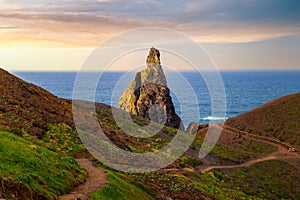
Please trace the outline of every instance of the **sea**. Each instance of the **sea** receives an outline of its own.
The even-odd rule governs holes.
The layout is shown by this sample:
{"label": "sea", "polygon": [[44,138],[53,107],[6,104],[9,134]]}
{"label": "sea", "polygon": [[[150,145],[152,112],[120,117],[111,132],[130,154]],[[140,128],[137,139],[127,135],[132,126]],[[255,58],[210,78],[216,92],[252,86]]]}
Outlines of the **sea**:
{"label": "sea", "polygon": [[[170,89],[172,98],[176,111],[183,121],[186,128],[190,122],[195,121],[202,123],[212,123],[219,122],[246,112],[264,104],[276,98],[295,93],[300,92],[300,71],[221,71],[220,74],[224,88],[224,93],[226,98],[222,99],[223,109],[225,108],[225,114],[220,117],[212,112],[212,101],[213,91],[209,92],[208,84],[202,77],[201,73],[195,72],[180,72],[180,81],[177,74],[170,72],[166,72],[167,82]],[[134,73],[130,74],[123,72],[106,72],[101,74],[101,80],[93,79],[95,73],[90,74],[92,78],[88,78],[87,85],[82,88],[84,95],[92,83],[97,85],[93,100],[86,96],[81,96],[81,100],[92,100],[117,107],[118,99],[130,82],[134,77]],[[13,73],[26,81],[37,85],[49,91],[60,98],[72,99],[74,86],[78,72],[22,72],[18,71]],[[182,80],[188,83],[190,89],[187,89]],[[198,114],[195,118],[196,109],[199,109],[200,117]],[[86,76],[89,77],[89,72]]]}

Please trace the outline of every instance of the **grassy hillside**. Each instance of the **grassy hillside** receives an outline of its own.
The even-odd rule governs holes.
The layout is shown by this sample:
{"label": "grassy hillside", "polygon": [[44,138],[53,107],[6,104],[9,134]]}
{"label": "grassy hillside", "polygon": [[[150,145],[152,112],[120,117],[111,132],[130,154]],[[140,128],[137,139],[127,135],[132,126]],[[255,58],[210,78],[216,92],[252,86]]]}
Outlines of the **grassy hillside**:
{"label": "grassy hillside", "polygon": [[[0,69],[0,123],[4,128],[0,129],[0,177],[1,181],[0,196],[9,199],[55,199],[57,195],[67,193],[83,181],[86,175],[82,168],[77,163],[73,157],[87,158],[91,159],[97,163],[85,149],[76,132],[72,118],[71,101],[58,98],[43,89],[23,81]],[[199,150],[206,132],[201,130],[187,152],[176,161],[165,168],[155,172],[143,174],[126,174],[109,169],[98,162],[98,166],[106,171],[108,176],[108,184],[90,195],[92,199],[148,199],[159,198],[163,199],[169,197],[173,199],[258,199],[262,198],[277,199],[299,199],[299,169],[283,161],[268,161],[256,164],[250,167],[242,167],[231,169],[214,170],[201,174],[201,169],[211,165],[227,166],[240,164],[275,152],[278,148],[271,144],[223,131],[218,143],[205,159],[198,159]],[[299,140],[299,93],[272,102],[238,117],[228,120],[227,124],[231,126],[250,133],[270,136],[296,144]],[[111,107],[97,102],[94,112],[85,112],[90,102],[81,102],[77,112],[86,120],[80,121],[81,125],[86,127],[85,131],[92,134],[98,127],[91,125],[93,117],[97,116],[100,126],[109,139],[118,147],[131,152],[153,152],[167,145],[176,134],[178,130],[165,126],[158,134],[148,138],[132,137],[120,129],[113,118]],[[136,116],[132,116],[133,121],[140,126],[148,125],[150,121]],[[137,127],[131,131],[148,133]]]}
{"label": "grassy hillside", "polygon": [[265,199],[300,199],[300,187],[299,170],[293,166],[281,161],[274,160],[272,161],[268,161],[255,164],[247,168],[224,169],[220,170],[213,170],[212,174],[213,173],[216,178],[230,186],[237,188],[241,188],[239,189],[248,196],[254,196],[258,198]]}
{"label": "grassy hillside", "polygon": [[95,192],[90,195],[91,199],[94,200],[112,200],[119,199],[126,200],[137,199],[150,200],[154,200],[155,198],[148,193],[141,185],[137,185],[137,182],[132,178],[130,176],[109,170],[107,170],[109,184],[108,184],[102,188]]}
{"label": "grassy hillside", "polygon": [[[258,199],[262,196],[251,193],[247,193],[248,184],[244,186],[236,182],[225,181],[224,177],[228,177],[229,175],[218,170],[212,172],[202,173],[198,170],[205,164],[197,158],[197,154],[202,143],[201,137],[197,137],[186,154],[165,169],[150,173],[129,175],[124,173],[122,181],[117,181],[120,177],[118,174],[110,169],[106,169],[110,175],[110,184],[91,195],[95,199],[111,199],[122,194],[127,195],[128,189],[135,191],[135,187],[140,187],[139,191],[135,193],[136,196],[129,196],[128,199],[135,199],[145,191],[153,197],[170,197],[174,199]],[[97,112],[99,120],[110,139],[123,148],[135,152],[146,152],[153,151],[160,148],[169,142],[178,130],[166,126],[158,135],[145,139],[131,137],[122,132],[111,117],[111,112],[102,108],[101,112]],[[269,144],[250,140],[246,138],[233,138],[234,142],[227,142],[226,144],[218,143],[208,157],[215,163],[222,165],[231,164],[236,164],[274,152],[277,148]],[[262,182],[268,184],[264,176],[265,172],[265,168],[260,169],[260,164],[256,171],[252,168],[241,168],[248,177],[240,177],[242,181]],[[266,189],[264,195],[273,197],[273,199],[279,199],[287,193],[280,193],[281,190],[292,190],[292,185],[281,185],[276,181],[276,187],[270,186],[270,188]],[[286,163],[282,163],[285,167],[285,176],[279,177],[290,183],[296,183],[293,176],[288,177],[289,174],[295,174],[299,172],[296,168]],[[147,124],[147,120],[140,118],[135,118],[136,124]],[[279,171],[273,170],[268,173],[268,177],[276,176]],[[278,163],[270,163],[266,162],[263,166],[267,166],[274,167]],[[252,172],[258,175],[252,178]],[[276,195],[272,195],[276,189]],[[121,182],[126,180],[126,184]],[[297,195],[294,193],[289,196]],[[281,161],[278,165],[280,167]]]}
{"label": "grassy hillside", "polygon": [[63,194],[68,192],[75,186],[83,182],[86,176],[85,171],[79,166],[74,158],[70,157],[62,157],[57,154],[42,147],[26,140],[6,131],[0,131],[0,178],[2,185],[0,188],[0,195],[7,199],[11,198],[14,199],[55,199],[57,195]]}
{"label": "grassy hillside", "polygon": [[5,125],[18,130],[22,130],[39,137],[42,136],[47,128],[47,124],[64,123],[72,127],[73,127],[72,115],[70,102],[66,100],[58,98],[47,91],[37,86],[20,79],[12,75],[0,68],[0,124]]}
{"label": "grassy hillside", "polygon": [[295,94],[289,95],[272,101],[261,106],[255,109],[233,118],[227,120],[226,124],[234,128],[251,133],[270,137],[275,138],[280,141],[288,143],[296,147],[300,147],[300,92]]}

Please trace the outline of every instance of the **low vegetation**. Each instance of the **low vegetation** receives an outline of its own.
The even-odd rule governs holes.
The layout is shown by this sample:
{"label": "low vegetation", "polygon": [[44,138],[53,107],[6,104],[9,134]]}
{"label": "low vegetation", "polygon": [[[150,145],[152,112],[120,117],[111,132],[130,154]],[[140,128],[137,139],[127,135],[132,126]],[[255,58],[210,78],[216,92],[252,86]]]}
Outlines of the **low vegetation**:
{"label": "low vegetation", "polygon": [[[84,182],[87,175],[85,170],[76,162],[75,157],[91,158],[82,144],[74,128],[72,117],[72,106],[70,101],[58,98],[42,89],[19,79],[0,69],[0,183],[0,198],[11,199],[56,199],[58,195],[68,193],[76,186]],[[199,134],[186,153],[165,169],[154,172],[141,174],[128,174],[114,171],[98,163],[98,167],[106,171],[109,183],[90,195],[91,199],[150,199],[159,198],[164,199],[168,197],[175,199],[300,199],[300,192],[299,169],[285,162],[276,160],[257,163],[249,167],[241,167],[229,169],[214,169],[210,172],[202,173],[199,170],[212,163],[220,165],[235,165],[273,152],[277,149],[272,145],[241,137],[233,138],[218,143],[209,154],[210,161],[198,159],[198,155],[203,139]],[[300,146],[300,127],[299,123],[300,115],[300,92],[269,103],[262,107],[233,119],[227,120],[227,125],[244,131],[250,134],[273,137],[281,141]],[[96,112],[89,113],[84,112],[85,106],[81,107],[79,113],[86,119],[79,123],[88,124],[90,115],[97,116],[102,129],[109,139],[117,146],[125,150],[135,152],[153,152],[167,145],[177,133],[176,129],[165,127],[157,134],[148,138],[133,137],[122,131],[113,119],[110,106],[96,103]],[[148,125],[149,121],[132,115],[133,120],[137,125],[144,126]],[[148,135],[147,131],[138,126],[130,128]],[[296,161],[295,166],[300,166],[300,162]],[[87,106],[88,102],[80,102]],[[206,132],[201,132],[203,137]],[[104,142],[102,148],[106,147]]]}
{"label": "low vegetation", "polygon": [[48,130],[43,136],[41,139],[46,143],[48,148],[54,150],[54,151],[62,153],[66,155],[74,155],[85,150],[84,146],[75,132],[72,128],[67,125],[63,123],[59,124],[49,124],[48,126]]}
{"label": "low vegetation", "polygon": [[117,199],[128,200],[137,199],[150,200],[154,200],[154,197],[149,194],[141,185],[137,186],[135,181],[130,176],[109,170],[107,170],[108,180],[109,183],[105,186],[97,191],[91,194],[90,197],[93,200],[113,200]]}
{"label": "low vegetation", "polygon": [[300,97],[300,93],[296,93],[291,95],[285,96],[267,103],[255,109],[245,113],[241,115],[227,120],[226,124],[230,126],[230,127],[238,129],[242,131],[247,131],[251,130],[251,134],[256,134],[261,136],[265,136],[274,138],[279,141],[287,143],[295,147],[300,148]]}
{"label": "low vegetation", "polygon": [[155,186],[156,189],[160,191],[165,191],[166,194],[171,194],[171,197],[175,199],[184,199],[185,196],[189,196],[190,199],[201,199],[205,196],[215,199],[267,199],[300,199],[300,181],[298,177],[299,170],[289,164],[275,160],[272,161],[267,161],[255,164],[250,167],[244,167],[229,169],[214,169],[213,171],[205,173],[193,172],[188,172],[166,173],[162,170],[159,172],[155,172],[144,174],[132,175],[137,181],[141,182],[147,186]]}
{"label": "low vegetation", "polygon": [[54,152],[50,151],[47,149],[6,131],[0,131],[0,177],[2,185],[0,189],[0,194],[2,194],[4,198],[8,199],[12,198],[13,199],[56,199],[57,195],[63,194],[69,192],[74,186],[78,185],[84,181],[86,176],[84,169],[79,166],[74,158],[70,157],[63,157]]}
{"label": "low vegetation", "polygon": [[[285,187],[280,187],[280,184],[273,186],[269,185],[269,189],[265,189],[264,196],[255,195],[256,188],[248,189],[249,185],[259,182],[266,182],[263,176],[264,167],[255,165],[255,170],[251,168],[241,168],[229,170],[215,170],[205,173],[201,173],[196,170],[204,164],[196,157],[192,156],[191,152],[198,152],[202,142],[202,138],[196,137],[188,153],[180,157],[178,160],[167,168],[171,170],[168,172],[163,169],[157,172],[142,174],[124,174],[116,172],[101,165],[99,166],[108,173],[108,184],[90,195],[91,199],[135,199],[152,199],[155,197],[170,197],[176,199],[201,199],[205,197],[220,199],[252,199],[268,197],[275,199],[280,199],[277,197],[284,197],[286,193],[277,192],[282,189],[289,190],[291,186]],[[49,124],[47,130],[41,139],[37,139],[21,130],[13,130],[14,133],[22,136],[25,140],[17,136],[13,136],[29,144],[34,148],[43,149],[49,153],[55,155],[63,161],[72,163],[80,170],[72,173],[78,173],[77,178],[69,180],[69,178],[66,174],[62,179],[59,169],[55,165],[49,167],[56,171],[55,177],[58,181],[66,186],[58,189],[52,185],[55,180],[39,187],[40,184],[29,183],[23,184],[32,192],[37,191],[40,195],[49,199],[53,199],[58,195],[70,191],[72,187],[84,180],[84,173],[73,158],[66,156],[74,155],[85,150],[78,137],[71,127],[62,123],[60,124]],[[98,111],[100,124],[110,130],[107,135],[113,140],[117,140],[120,144],[124,144],[129,151],[140,152],[154,151],[166,145],[177,132],[174,128],[164,127],[160,133],[152,137],[144,139],[129,136],[122,132],[110,117],[110,113],[105,113]],[[252,142],[241,140],[238,147],[218,143],[210,154],[220,163],[239,163],[274,151],[276,148],[271,145],[252,141]],[[294,173],[293,169],[285,165],[287,174]],[[26,176],[14,179],[16,184],[21,182],[18,180],[26,180]],[[268,177],[276,176],[277,171],[273,170]],[[143,119],[134,119],[141,124],[146,124]],[[296,183],[293,178],[284,177],[292,183]],[[287,197],[297,197],[295,189],[292,195]],[[252,173],[258,173],[255,177],[251,179]],[[32,163],[27,165],[33,170]],[[42,169],[38,169],[39,173],[44,173]],[[272,197],[273,189],[277,191]],[[260,187],[268,187],[267,183]],[[37,151],[29,149],[30,153]],[[47,159],[52,156],[46,155]],[[7,178],[7,174],[2,176]],[[30,162],[30,158],[26,161]],[[248,184],[243,185],[244,182]]]}
{"label": "low vegetation", "polygon": [[225,182],[229,186],[240,189],[241,191],[249,196],[251,196],[263,199],[300,199],[300,187],[299,170],[293,166],[281,161],[276,160],[267,161],[258,163],[246,168],[225,169],[219,170],[213,170],[214,175],[220,180]]}
{"label": "low vegetation", "polygon": [[249,140],[247,143],[240,145],[234,145],[236,146],[230,145],[216,144],[216,146],[215,146],[210,154],[215,155],[218,157],[221,162],[225,162],[228,161],[236,163],[240,163],[250,159],[251,158],[256,158],[260,156],[268,154],[275,151],[276,147],[272,145],[269,144],[256,141]]}

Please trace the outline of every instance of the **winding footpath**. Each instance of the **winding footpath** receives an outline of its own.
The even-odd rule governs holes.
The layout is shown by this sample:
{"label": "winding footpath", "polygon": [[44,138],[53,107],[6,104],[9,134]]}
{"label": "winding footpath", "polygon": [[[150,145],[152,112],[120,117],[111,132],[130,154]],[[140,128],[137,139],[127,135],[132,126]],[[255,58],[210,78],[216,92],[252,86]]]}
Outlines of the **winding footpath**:
{"label": "winding footpath", "polygon": [[287,149],[292,148],[288,144],[281,142],[279,142],[273,139],[269,139],[265,140],[266,137],[258,136],[252,136],[251,134],[236,130],[233,131],[232,128],[226,127],[226,125],[225,124],[223,128],[220,124],[214,124],[213,126],[216,128],[221,128],[232,133],[240,134],[249,139],[273,145],[277,147],[277,150],[271,154],[260,157],[246,162],[241,164],[233,165],[216,165],[206,166],[199,170],[203,173],[210,171],[214,169],[227,169],[243,167],[248,167],[254,164],[265,161],[272,160],[281,160],[296,159],[300,159],[300,155],[298,150],[294,148],[297,152],[292,152]]}
{"label": "winding footpath", "polygon": [[86,169],[88,174],[88,177],[85,182],[77,187],[69,194],[64,195],[57,198],[60,200],[88,200],[89,198],[89,194],[96,191],[107,183],[107,177],[106,173],[102,170],[94,166],[93,165],[91,161],[87,159],[76,159],[79,164],[80,165]]}
{"label": "winding footpath", "polygon": [[[243,167],[248,167],[254,164],[265,161],[272,160],[280,160],[285,161],[289,160],[296,159],[300,160],[300,155],[299,150],[290,146],[289,144],[281,142],[271,138],[267,138],[262,136],[252,135],[248,133],[242,131],[234,130],[232,128],[224,126],[224,127],[220,124],[211,124],[214,128],[223,129],[231,133],[235,134],[239,134],[242,136],[251,140],[269,144],[274,146],[277,148],[276,151],[271,153],[267,155],[261,156],[257,158],[250,160],[240,164],[230,165],[210,165],[209,162],[200,167],[200,169],[184,168],[183,169],[173,168],[163,169],[164,172],[179,171],[198,172],[196,171],[203,173],[208,172],[214,169],[229,169]],[[293,148],[296,152],[290,151],[288,150]],[[297,167],[300,169],[300,166]]]}
{"label": "winding footpath", "polygon": [[233,165],[219,165],[211,166],[207,166],[199,171],[203,172],[202,173],[210,171],[214,169],[227,169],[243,167],[248,167],[254,164],[261,162],[270,160],[274,160],[278,158],[275,157],[277,156],[270,155],[260,158],[252,160],[249,161],[241,164]]}
{"label": "winding footpath", "polygon": [[[257,136],[253,136],[248,133],[246,133],[237,130],[233,130],[229,127],[224,126],[224,131],[225,130],[232,133],[239,134],[249,139],[261,142],[270,144],[276,146],[277,150],[272,153],[240,164],[232,165],[207,165],[198,170],[202,173],[208,172],[214,169],[227,169],[243,167],[248,167],[254,164],[265,161],[272,160],[279,160],[300,159],[300,154],[298,150],[295,152],[288,151],[289,145],[281,142],[278,142],[273,139],[269,139],[265,140],[265,137]],[[93,166],[92,162],[87,159],[77,159],[78,163],[87,170],[88,176],[86,182],[76,188],[69,194],[58,197],[59,200],[89,200],[89,194],[95,191],[104,186],[107,182],[107,176],[105,172],[97,167]],[[199,171],[194,169],[189,168],[179,169],[171,168],[173,169],[164,169],[164,171]],[[213,124],[214,128],[223,128],[220,124]]]}

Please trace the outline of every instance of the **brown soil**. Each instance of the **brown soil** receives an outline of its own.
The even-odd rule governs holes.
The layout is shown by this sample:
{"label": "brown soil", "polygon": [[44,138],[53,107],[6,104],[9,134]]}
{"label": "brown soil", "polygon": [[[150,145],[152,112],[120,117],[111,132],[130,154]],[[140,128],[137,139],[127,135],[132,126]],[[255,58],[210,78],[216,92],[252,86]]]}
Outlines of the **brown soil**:
{"label": "brown soil", "polygon": [[[202,173],[205,172],[211,171],[213,169],[226,169],[242,167],[248,167],[256,163],[265,161],[270,160],[279,160],[284,161],[300,169],[300,153],[298,152],[290,152],[284,145],[274,142],[267,140],[266,141],[264,137],[260,136],[252,137],[248,137],[252,135],[241,131],[239,133],[235,132],[229,131],[226,126],[225,124],[225,130],[223,129],[219,142],[224,144],[225,143],[228,145],[233,145],[233,138],[236,138],[237,134],[241,137],[247,138],[249,140],[253,140],[259,142],[270,144],[276,147],[276,151],[271,153],[267,155],[265,155],[255,159],[251,159],[245,162],[240,164],[228,165],[210,165],[210,161],[204,163],[199,169]],[[215,128],[224,128],[219,124],[213,124],[209,126],[213,126]]]}
{"label": "brown soil", "polygon": [[93,166],[92,162],[87,159],[77,159],[77,162],[83,167],[87,170],[88,176],[88,177],[85,183],[81,185],[76,188],[69,194],[68,194],[58,197],[59,200],[88,200],[89,198],[89,194],[96,191],[107,183],[107,177],[106,173],[102,170],[94,166]]}
{"label": "brown soil", "polygon": [[233,118],[227,120],[226,123],[228,126],[253,134],[274,138],[287,143],[298,148],[300,147],[300,93],[294,94],[282,97],[269,102],[257,108]]}
{"label": "brown soil", "polygon": [[47,124],[60,123],[64,123],[74,128],[72,118],[71,105],[69,101],[57,97],[43,89],[30,83],[28,83],[12,75],[0,68],[0,124],[17,129],[21,130],[23,129],[31,134],[39,137],[44,133],[47,128]]}
{"label": "brown soil", "polygon": [[[12,183],[12,182],[9,178],[2,178],[1,183],[1,189],[3,193],[2,195],[0,190],[0,200],[7,200],[4,198],[7,194],[11,198],[15,199],[16,200],[23,200],[25,196],[26,198],[32,200],[46,200],[46,198],[38,193],[29,189],[26,185],[18,183]],[[6,195],[4,195],[5,193]]]}
{"label": "brown soil", "polygon": [[[39,87],[24,81],[0,68],[0,125],[4,125],[14,130],[17,134],[22,132],[23,130],[30,134],[39,138],[48,130],[48,124],[62,123],[66,124],[74,129],[75,127],[73,119],[72,106],[72,101],[60,98]],[[111,114],[111,107],[100,103],[94,103],[82,101],[79,101],[80,106],[78,111],[86,120],[81,122],[84,124],[89,119],[93,121],[91,117],[90,112],[86,112],[85,107],[90,107],[91,105],[95,105],[98,112],[106,114],[106,113]],[[126,149],[124,137],[120,138],[111,133],[112,132],[110,128],[103,127],[104,131],[117,146]],[[90,124],[86,126],[92,134],[93,133]],[[83,156],[87,159],[89,157],[88,153]],[[98,123],[95,129],[99,129]],[[110,137],[112,134],[115,137]],[[104,117],[100,115],[98,117]]]}

